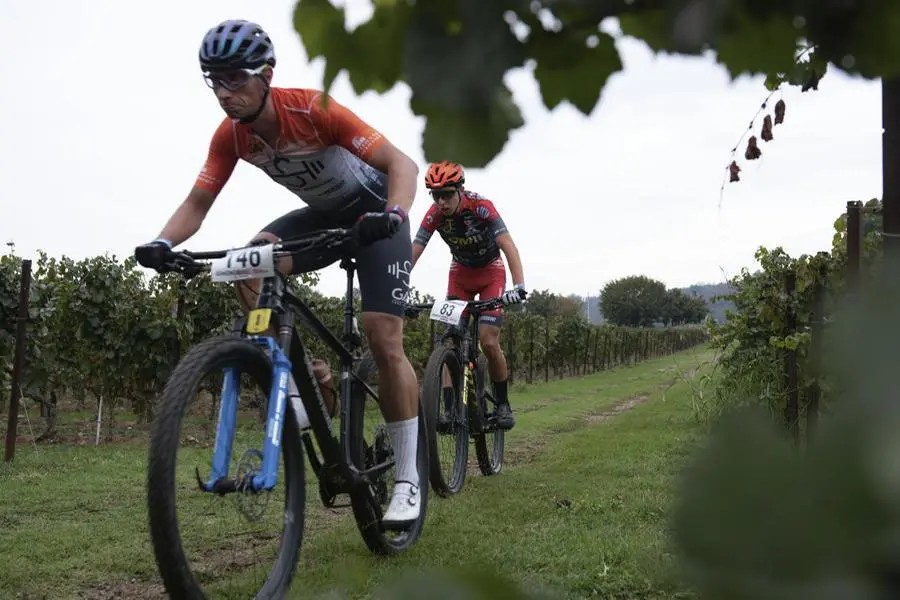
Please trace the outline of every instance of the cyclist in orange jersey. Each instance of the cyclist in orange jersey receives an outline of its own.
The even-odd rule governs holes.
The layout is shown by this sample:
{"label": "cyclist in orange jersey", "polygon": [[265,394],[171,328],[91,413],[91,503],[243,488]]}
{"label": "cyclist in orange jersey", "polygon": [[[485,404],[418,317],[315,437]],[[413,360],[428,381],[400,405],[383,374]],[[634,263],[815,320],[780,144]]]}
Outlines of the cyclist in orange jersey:
{"label": "cyclist in orange jersey", "polygon": [[[181,203],[154,241],[137,247],[134,253],[140,265],[162,271],[164,252],[194,236],[240,159],[252,164],[307,205],[284,214],[262,228],[251,241],[276,241],[324,228],[355,227],[363,247],[356,255],[365,333],[378,368],[384,401],[380,404],[397,459],[393,497],[382,521],[386,527],[403,526],[418,518],[420,494],[416,460],[418,439],[418,382],[403,348],[403,308],[408,295],[411,264],[410,226],[406,216],[414,200],[417,165],[382,134],[332,98],[323,106],[323,92],[313,89],[272,87],[271,82],[276,61],[272,40],[258,24],[242,20],[227,20],[211,28],[203,37],[198,57],[205,79],[226,115],[211,137],[207,159],[186,199]],[[298,264],[290,259],[279,262],[278,268],[284,275],[320,269],[336,261],[339,256],[325,256],[314,264]],[[260,281],[239,284],[238,293],[245,312],[254,306]],[[319,381],[330,379],[330,370],[319,365]],[[297,394],[296,384],[290,379],[291,394]]]}

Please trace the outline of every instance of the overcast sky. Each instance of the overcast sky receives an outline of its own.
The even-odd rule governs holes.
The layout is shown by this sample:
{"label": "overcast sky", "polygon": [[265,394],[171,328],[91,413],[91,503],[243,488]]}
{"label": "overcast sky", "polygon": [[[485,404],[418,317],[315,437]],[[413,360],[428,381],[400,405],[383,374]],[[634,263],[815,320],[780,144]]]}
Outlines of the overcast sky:
{"label": "overcast sky", "polygon": [[[724,69],[708,58],[655,57],[642,42],[622,38],[618,43],[626,69],[610,79],[592,116],[584,117],[568,104],[548,113],[530,71],[511,71],[506,78],[527,121],[486,169],[468,169],[467,186],[494,201],[521,251],[528,288],[593,295],[610,279],[642,273],[674,286],[720,281],[746,266],[754,268],[753,254],[758,245],[781,245],[792,254],[829,249],[833,223],[848,201],[881,196],[880,85],[829,71],[816,93],[785,89],[786,121],[774,129],[775,141],[761,144],[763,159],[747,164],[740,146],[741,182],[727,185],[720,209],[720,189],[731,150],[767,94],[760,77],[730,82]],[[18,254],[32,258],[37,249],[78,259],[106,252],[128,256],[135,245],[153,239],[188,191],[204,161],[211,134],[224,115],[200,75],[196,52],[204,32],[226,17],[256,20],[272,35],[278,59],[273,85],[288,87],[321,87],[322,60],[309,63],[292,25],[293,0],[201,0],[136,3],[108,0],[3,0],[3,21],[16,24],[0,35],[0,71],[6,83],[2,101],[0,242],[14,241]],[[251,165],[241,162],[197,235],[183,246],[194,250],[240,245],[274,217],[302,203]],[[383,96],[369,92],[357,98],[342,74],[331,93],[385,135],[426,169],[420,138],[425,123],[408,109],[409,89],[402,83]],[[450,252],[436,235],[412,275],[414,287],[440,297],[445,291]],[[332,296],[343,292],[343,273],[335,264],[322,272],[321,291]],[[414,232],[430,203],[421,179],[411,214]],[[368,0],[352,0],[351,26],[369,14]]]}

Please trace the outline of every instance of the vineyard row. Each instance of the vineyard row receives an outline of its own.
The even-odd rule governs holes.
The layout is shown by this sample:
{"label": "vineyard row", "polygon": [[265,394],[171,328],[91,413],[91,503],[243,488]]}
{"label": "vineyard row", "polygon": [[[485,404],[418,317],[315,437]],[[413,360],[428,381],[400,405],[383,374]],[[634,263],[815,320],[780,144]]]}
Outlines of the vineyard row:
{"label": "vineyard row", "polygon": [[[42,405],[41,413],[84,407],[87,399],[104,397],[104,404],[126,408],[143,421],[152,415],[155,399],[181,355],[192,345],[205,338],[229,331],[240,309],[232,286],[213,283],[205,275],[186,281],[174,275],[146,277],[130,258],[122,262],[104,255],[76,262],[66,257],[55,259],[42,254],[35,263],[29,294],[27,332],[20,384],[22,395]],[[527,314],[527,302],[524,311],[506,313],[502,340],[511,373],[511,383],[579,375],[685,350],[707,340],[707,332],[701,327],[634,329],[609,326],[594,326],[581,316],[548,318]],[[8,405],[22,260],[14,255],[0,256],[0,352],[3,405]],[[406,352],[420,376],[443,327],[424,315],[406,322],[404,335]],[[343,317],[343,298],[324,296],[315,291],[312,277],[290,284],[329,328],[339,333]],[[313,355],[337,365],[337,357],[311,334],[303,337]],[[412,302],[428,301],[414,290]]]}

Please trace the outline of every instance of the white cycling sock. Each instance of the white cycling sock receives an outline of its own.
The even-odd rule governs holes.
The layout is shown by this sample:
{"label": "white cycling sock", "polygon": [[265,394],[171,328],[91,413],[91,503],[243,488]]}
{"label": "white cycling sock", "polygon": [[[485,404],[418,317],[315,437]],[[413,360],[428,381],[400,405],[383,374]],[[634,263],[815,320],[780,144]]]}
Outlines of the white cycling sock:
{"label": "white cycling sock", "polygon": [[410,419],[386,424],[387,430],[390,437],[394,453],[396,471],[395,472],[395,481],[406,481],[419,487],[419,477],[417,466],[418,419],[415,417]]}

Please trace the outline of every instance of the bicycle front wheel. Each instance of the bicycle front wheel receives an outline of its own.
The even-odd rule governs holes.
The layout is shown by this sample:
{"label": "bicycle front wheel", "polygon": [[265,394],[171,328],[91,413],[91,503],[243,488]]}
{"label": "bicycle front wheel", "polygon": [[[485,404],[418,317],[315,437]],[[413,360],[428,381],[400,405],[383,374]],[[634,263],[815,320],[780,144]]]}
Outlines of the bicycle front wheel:
{"label": "bicycle front wheel", "polygon": [[[196,430],[181,443],[182,428],[195,426],[188,410],[200,391],[202,378],[231,367],[243,375],[237,381],[254,383],[257,390],[246,390],[240,395],[253,396],[257,402],[256,409],[241,413],[234,402],[235,426],[233,442],[245,442],[249,429],[260,430],[266,421],[260,416],[259,402],[265,407],[272,382],[272,363],[261,347],[243,338],[224,336],[207,340],[193,347],[180,361],[164,389],[151,433],[147,478],[149,522],[152,545],[159,571],[170,598],[193,600],[212,596],[266,599],[283,599],[290,585],[302,540],[305,510],[305,475],[303,451],[296,422],[289,407],[285,414],[280,450],[284,461],[284,509],[269,515],[249,514],[264,495],[276,492],[256,494],[233,491],[223,498],[200,489],[192,471],[175,468],[179,450],[191,455],[211,447],[211,441],[198,443]],[[279,543],[277,534],[234,531],[244,524],[244,520],[264,523],[274,528],[282,527]],[[256,468],[253,460],[263,455],[251,446],[236,468],[247,473]],[[272,562],[261,584],[248,580],[259,561]],[[190,564],[183,543],[188,539],[204,544],[204,548],[193,552],[194,567]],[[197,517],[197,521],[181,529],[176,508]],[[211,530],[219,524],[226,538],[226,543],[210,543]],[[220,520],[210,512],[210,503],[217,502],[229,512]],[[233,576],[240,581],[224,590],[226,576]],[[222,411],[215,431],[225,430]],[[266,554],[262,559],[247,558],[250,553]],[[230,551],[223,551],[225,545],[234,545]]]}
{"label": "bicycle front wheel", "polygon": [[[455,349],[442,344],[435,348],[430,357],[423,375],[421,398],[425,411],[428,430],[431,486],[439,496],[448,497],[457,494],[462,488],[465,480],[468,458],[469,434],[466,405],[461,396],[464,374],[459,355]],[[445,401],[445,391],[449,391],[452,399],[449,403]]]}

